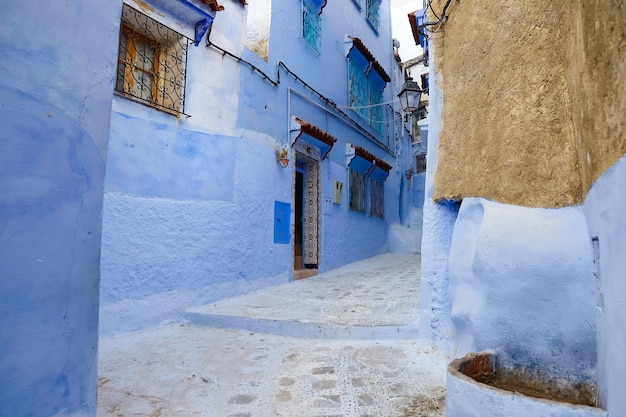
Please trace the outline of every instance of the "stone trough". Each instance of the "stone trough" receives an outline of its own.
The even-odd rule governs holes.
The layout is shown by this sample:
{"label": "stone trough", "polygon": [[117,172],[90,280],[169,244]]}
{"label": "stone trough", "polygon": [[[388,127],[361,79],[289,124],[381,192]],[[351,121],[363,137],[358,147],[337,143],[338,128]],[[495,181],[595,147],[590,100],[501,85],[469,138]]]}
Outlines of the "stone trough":
{"label": "stone trough", "polygon": [[446,403],[447,417],[608,417],[607,412],[595,406],[596,399],[595,388],[585,381],[574,381],[563,378],[548,378],[524,368],[508,368],[497,364],[497,355],[491,351],[471,353],[450,363],[448,367],[446,383],[447,394]]}

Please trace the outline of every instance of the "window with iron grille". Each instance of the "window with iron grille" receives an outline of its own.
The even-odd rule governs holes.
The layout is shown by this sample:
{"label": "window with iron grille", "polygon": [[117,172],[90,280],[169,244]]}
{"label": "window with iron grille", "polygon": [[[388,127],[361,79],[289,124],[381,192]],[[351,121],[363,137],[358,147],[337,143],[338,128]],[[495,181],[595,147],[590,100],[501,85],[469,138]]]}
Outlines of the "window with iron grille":
{"label": "window with iron grille", "polygon": [[365,73],[352,59],[348,59],[348,106],[360,116],[366,120],[370,126],[374,127],[380,133],[384,133],[384,119],[382,101],[383,103],[382,90],[374,85],[368,78]]}
{"label": "window with iron grille", "polygon": [[310,0],[302,0],[302,37],[316,52],[320,52],[321,34],[321,25],[320,8]]}
{"label": "window with iron grille", "polygon": [[370,211],[370,215],[376,217],[380,218],[384,218],[384,184],[371,178],[369,182]]}
{"label": "window with iron grille", "polygon": [[416,155],[416,173],[421,173],[426,171],[426,154]]}
{"label": "window with iron grille", "polygon": [[369,119],[370,125],[376,129],[379,132],[384,133],[384,119],[382,101],[382,91],[376,88],[375,86],[368,82],[369,86]]}
{"label": "window with iron grille", "polygon": [[349,209],[366,215],[366,200],[367,190],[366,185],[367,183],[365,175],[349,168]]}
{"label": "window with iron grille", "polygon": [[350,58],[348,61],[348,106],[350,107],[363,118],[368,119],[368,109],[367,107],[369,102],[368,87],[368,82],[364,72]]}
{"label": "window with iron grille", "polygon": [[366,0],[367,4],[366,5],[366,17],[369,22],[378,34],[378,32],[380,25],[380,15],[379,17],[380,0]]}
{"label": "window with iron grille", "polygon": [[184,36],[125,4],[122,12],[118,59],[117,77],[115,91],[124,96],[174,114],[184,114],[185,79],[189,39]]}

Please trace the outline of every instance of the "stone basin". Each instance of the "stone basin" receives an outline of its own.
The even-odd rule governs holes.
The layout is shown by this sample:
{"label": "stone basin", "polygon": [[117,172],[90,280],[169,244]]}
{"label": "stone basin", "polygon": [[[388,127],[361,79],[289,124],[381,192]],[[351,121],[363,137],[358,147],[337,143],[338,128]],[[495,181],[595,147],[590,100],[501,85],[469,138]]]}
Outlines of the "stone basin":
{"label": "stone basin", "polygon": [[608,417],[608,412],[595,406],[596,398],[596,388],[586,381],[564,378],[547,377],[545,373],[521,367],[506,367],[498,364],[497,356],[492,350],[483,352],[471,353],[450,363],[447,370],[446,387],[446,403],[447,417]]}

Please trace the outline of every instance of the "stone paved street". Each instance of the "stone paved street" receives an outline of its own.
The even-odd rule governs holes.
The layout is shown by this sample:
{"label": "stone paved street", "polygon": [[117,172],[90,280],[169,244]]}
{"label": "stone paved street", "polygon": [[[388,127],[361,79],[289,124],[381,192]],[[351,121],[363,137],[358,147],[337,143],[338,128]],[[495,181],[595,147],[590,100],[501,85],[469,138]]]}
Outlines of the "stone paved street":
{"label": "stone paved street", "polygon": [[445,404],[445,357],[417,339],[417,321],[419,293],[419,256],[405,254],[387,254],[336,269],[307,280],[292,283],[194,309],[190,313],[188,322],[101,338],[100,346],[98,416],[158,416],[257,417],[286,416],[328,417],[443,416]]}

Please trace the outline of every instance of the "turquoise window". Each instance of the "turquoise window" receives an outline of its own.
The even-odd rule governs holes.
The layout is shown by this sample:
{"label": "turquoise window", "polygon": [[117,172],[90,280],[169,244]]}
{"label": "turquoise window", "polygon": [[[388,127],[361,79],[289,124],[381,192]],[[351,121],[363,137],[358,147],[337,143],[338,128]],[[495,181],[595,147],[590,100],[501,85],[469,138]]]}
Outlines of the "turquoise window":
{"label": "turquoise window", "polygon": [[368,119],[368,109],[367,107],[369,103],[368,84],[367,79],[363,71],[353,60],[349,59],[348,62],[349,84],[348,89],[348,106],[350,107],[363,118]]}
{"label": "turquoise window", "polygon": [[363,68],[358,61],[351,58],[348,61],[348,106],[357,114],[367,121],[367,123],[381,133],[384,133],[384,129],[383,94],[384,84],[381,86],[375,76],[369,76],[364,72],[368,70],[368,67]]}
{"label": "turquoise window", "polygon": [[380,25],[380,15],[379,11],[380,7],[380,0],[366,0],[367,4],[366,5],[366,15],[367,19],[376,32],[378,32]]}
{"label": "turquoise window", "polygon": [[311,0],[302,0],[302,37],[316,52],[320,53],[321,37],[321,19],[320,15],[321,11],[319,4]]}
{"label": "turquoise window", "polygon": [[383,133],[384,131],[384,122],[383,109],[382,90],[380,90],[373,85],[369,85],[369,95],[370,93],[369,102],[371,107],[369,109],[369,117],[370,125],[375,128],[378,132]]}

